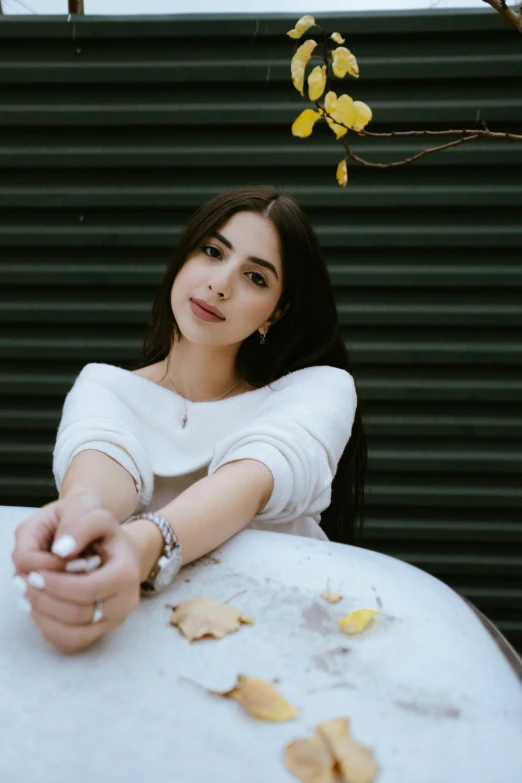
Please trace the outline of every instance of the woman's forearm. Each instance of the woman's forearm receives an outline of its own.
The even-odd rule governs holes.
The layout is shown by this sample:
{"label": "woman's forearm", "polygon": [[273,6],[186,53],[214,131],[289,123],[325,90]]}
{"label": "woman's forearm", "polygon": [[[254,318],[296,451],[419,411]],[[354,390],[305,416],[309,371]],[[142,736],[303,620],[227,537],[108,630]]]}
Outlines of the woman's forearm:
{"label": "woman's forearm", "polygon": [[[249,523],[255,515],[262,510],[272,493],[273,479],[271,472],[265,465],[255,460],[248,459],[226,464],[215,473],[196,482],[171,502],[157,511],[169,521],[181,544],[183,565],[189,563],[214,549],[233,536]],[[123,528],[131,538],[138,550],[142,566],[142,581],[146,578],[161,554],[163,543],[162,535],[154,523],[146,520],[137,520]]]}
{"label": "woman's forearm", "polygon": [[128,471],[111,457],[101,451],[90,449],[86,449],[75,456],[65,474],[59,493],[59,500],[74,494],[94,493],[99,497],[103,508],[109,511],[121,522],[131,516],[137,506],[138,496],[134,480]]}

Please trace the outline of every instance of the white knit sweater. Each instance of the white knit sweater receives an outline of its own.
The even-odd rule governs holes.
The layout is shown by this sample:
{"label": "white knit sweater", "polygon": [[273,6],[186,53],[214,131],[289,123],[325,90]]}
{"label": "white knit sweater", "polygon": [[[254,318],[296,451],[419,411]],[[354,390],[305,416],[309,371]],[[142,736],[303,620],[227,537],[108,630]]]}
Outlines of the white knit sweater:
{"label": "white knit sweater", "polygon": [[273,491],[263,512],[254,517],[249,527],[321,538],[327,538],[319,526],[321,514],[330,504],[331,484],[340,458],[350,437],[357,401],[353,380],[349,372],[328,366],[306,368],[286,375],[268,386],[215,402],[187,402],[188,420],[185,428],[180,427],[186,408],[180,395],[125,369],[104,363],[90,363],[83,368],[65,400],[53,455],[53,473],[58,491],[73,457],[84,449],[95,449],[106,453],[127,469],[134,478],[138,492],[137,511],[156,510],[164,506],[195,481],[214,472],[228,462],[246,458],[261,461],[271,470],[274,480]]}

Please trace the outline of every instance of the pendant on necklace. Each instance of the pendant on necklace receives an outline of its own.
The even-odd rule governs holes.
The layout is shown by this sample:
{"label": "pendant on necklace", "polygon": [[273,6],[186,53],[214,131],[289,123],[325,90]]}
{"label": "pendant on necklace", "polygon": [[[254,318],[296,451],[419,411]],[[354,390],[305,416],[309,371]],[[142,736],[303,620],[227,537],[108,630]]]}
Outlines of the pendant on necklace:
{"label": "pendant on necklace", "polygon": [[187,422],[188,416],[188,415],[186,412],[185,414],[182,421],[182,428],[185,428]]}

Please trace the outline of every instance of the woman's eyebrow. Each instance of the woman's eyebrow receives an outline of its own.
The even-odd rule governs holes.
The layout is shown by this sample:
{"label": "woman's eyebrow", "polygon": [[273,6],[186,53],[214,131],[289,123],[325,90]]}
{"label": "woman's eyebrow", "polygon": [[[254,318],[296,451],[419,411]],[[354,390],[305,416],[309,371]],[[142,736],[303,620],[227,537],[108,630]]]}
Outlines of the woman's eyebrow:
{"label": "woman's eyebrow", "polygon": [[[278,275],[276,269],[272,263],[254,256],[250,256],[249,260],[272,271],[275,276],[277,280],[279,280]],[[220,233],[216,231],[211,236],[217,239],[223,243],[229,250],[234,251],[234,249],[230,241]]]}

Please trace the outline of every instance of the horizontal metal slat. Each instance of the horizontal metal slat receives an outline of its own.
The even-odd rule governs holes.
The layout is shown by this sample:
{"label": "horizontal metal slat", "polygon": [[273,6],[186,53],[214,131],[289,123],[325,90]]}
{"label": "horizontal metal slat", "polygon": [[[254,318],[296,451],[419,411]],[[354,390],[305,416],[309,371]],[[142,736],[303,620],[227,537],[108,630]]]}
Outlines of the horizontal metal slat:
{"label": "horizontal metal slat", "polygon": [[[510,287],[522,285],[522,260],[520,265],[503,263],[493,264],[463,264],[456,261],[450,265],[441,259],[440,263],[427,263],[421,259],[417,265],[411,264],[390,263],[386,265],[371,262],[367,264],[346,263],[329,266],[329,272],[332,283],[335,287],[348,286],[364,286],[368,288],[415,288],[426,287],[454,289],[459,288],[495,288]],[[0,276],[4,273],[0,265]],[[438,252],[446,258],[447,254]]]}
{"label": "horizontal metal slat", "polygon": [[[173,249],[182,233],[182,228],[169,223],[152,225],[145,222],[134,222],[132,213],[127,212],[125,221],[120,216],[121,223],[101,225],[87,213],[79,210],[66,216],[57,213],[53,220],[49,219],[44,224],[24,211],[24,221],[13,222],[4,210],[4,222],[0,224],[0,247],[111,247],[133,247],[137,243],[154,248]],[[464,222],[451,225],[422,225],[420,221],[399,225],[374,225],[371,231],[366,225],[353,225],[347,226],[316,224],[316,232],[323,247],[338,247],[343,244],[348,252],[350,248],[427,247],[451,248],[456,247],[519,247],[522,242],[522,225],[516,223],[503,225],[497,221],[478,225]]]}
{"label": "horizontal metal slat", "polygon": [[[57,185],[50,182],[28,186],[10,185],[6,178],[0,190],[0,207],[18,208],[104,208],[167,208],[186,207],[186,186],[178,185],[165,186],[158,184],[150,186],[139,182],[140,177],[137,173],[135,184],[109,185]],[[497,207],[522,205],[522,183],[503,185],[470,183],[461,187],[449,182],[445,185],[427,184],[419,187],[407,182],[401,185],[390,182],[380,186],[355,182],[350,186],[349,199],[361,207],[427,207],[440,205],[462,207],[487,206],[494,202]],[[327,186],[308,185],[304,188],[297,186],[293,188],[294,195],[304,204],[321,203],[323,207],[330,205],[338,208],[340,201],[340,192],[334,181],[332,173],[325,169],[325,174],[331,173],[332,184]],[[265,173],[266,178],[275,181],[269,171]],[[286,163],[282,157],[280,163]]]}
{"label": "horizontal metal slat", "polygon": [[[138,134],[142,137],[132,140],[132,129],[119,141],[114,138],[114,129],[100,127],[95,140],[82,129],[76,129],[73,144],[69,132],[59,128],[43,129],[39,132],[39,142],[36,146],[32,132],[22,128],[4,128],[0,130],[0,164],[4,169],[36,170],[40,168],[87,170],[93,167],[112,169],[123,167],[141,169],[160,166],[164,169],[169,168],[187,167],[194,171],[216,167],[241,168],[254,165],[261,168],[284,164],[285,168],[301,169],[305,155],[308,170],[337,165],[341,148],[334,138],[321,134],[319,125],[310,139],[290,139],[290,126],[281,128],[274,139],[265,128],[264,138],[258,138],[254,128],[244,128],[242,135],[227,132],[227,138],[216,137],[211,146],[207,136],[198,140],[199,130],[194,128],[190,140],[170,132],[165,139],[157,128]],[[485,140],[478,143],[469,143],[424,158],[415,165],[430,170],[452,168],[461,166],[493,171],[500,167],[513,166],[522,162],[522,144]],[[367,137],[350,143],[355,153],[372,161],[386,163],[410,157],[431,146],[440,144],[435,137],[423,137],[406,143],[398,138],[388,142]],[[352,173],[357,169],[356,164],[351,164]],[[447,142],[459,137],[446,137]]]}
{"label": "horizontal metal slat", "polygon": [[347,344],[356,367],[362,364],[373,364],[394,365],[398,363],[403,364],[459,364],[470,364],[475,365],[480,363],[497,364],[512,364],[518,366],[522,363],[522,336],[519,344],[511,344],[500,341],[496,342],[485,342],[477,337],[476,342],[465,341],[450,343],[434,343],[429,340],[422,341],[421,339],[414,343],[381,340],[365,341],[355,338]]}
{"label": "horizontal metal slat", "polygon": [[[145,92],[126,103],[118,100],[118,92],[112,97],[106,95],[106,105],[102,103],[101,96],[79,102],[79,96],[72,95],[68,102],[59,103],[56,96],[39,96],[40,104],[29,98],[28,102],[10,102],[0,91],[0,125],[7,126],[37,127],[56,125],[67,127],[79,125],[94,127],[113,125],[135,127],[153,126],[186,127],[194,125],[227,127],[231,125],[274,124],[291,124],[306,106],[294,100],[236,102],[226,100],[221,103],[210,102],[200,103],[176,102],[167,93],[154,103]],[[375,117],[381,125],[399,124],[405,127],[423,117],[426,125],[437,123],[444,117],[447,124],[466,125],[479,122],[481,118],[487,117],[490,123],[516,122],[522,110],[522,98],[494,98],[470,99],[463,96],[457,100],[376,100],[366,95],[366,102],[370,104]],[[291,96],[291,84],[287,90]]]}
{"label": "horizontal metal slat", "polygon": [[456,588],[458,593],[464,596],[469,600],[483,612],[499,610],[515,610],[522,613],[522,590],[515,588],[508,588],[504,587],[500,588],[490,586],[484,587],[467,585],[463,586],[459,586]]}
{"label": "horizontal metal slat", "polygon": [[[219,52],[213,52],[214,40],[208,39],[205,53],[198,57],[195,51],[192,60],[182,59],[180,53],[163,60],[157,55],[152,62],[135,56],[132,60],[109,60],[99,56],[92,44],[86,44],[78,50],[71,47],[63,61],[46,61],[37,59],[37,53],[33,53],[30,60],[15,60],[16,54],[6,62],[0,62],[0,84],[29,84],[108,83],[157,84],[231,82],[253,82],[257,84],[289,81],[289,65],[294,49],[289,41],[285,58],[283,49],[279,58],[254,56],[244,57],[240,51],[234,59],[233,52],[227,51],[228,58],[219,57]],[[442,79],[513,78],[522,75],[522,56],[514,51],[506,54],[497,54],[486,59],[483,54],[422,56],[412,53],[405,56],[390,55],[381,57],[358,56],[358,64],[365,81],[405,79],[409,80],[438,81]]]}
{"label": "horizontal metal slat", "polygon": [[425,440],[417,445],[411,444],[407,446],[400,442],[387,448],[379,443],[373,443],[369,456],[369,466],[371,470],[388,471],[410,474],[425,473],[432,471],[450,471],[454,474],[470,473],[479,474],[513,474],[522,475],[522,443],[519,447],[515,445],[510,448],[507,444],[498,451],[488,443],[481,447],[476,441],[464,446],[448,438],[445,443],[438,444],[432,441],[431,447]]}
{"label": "horizontal metal slat", "polygon": [[522,437],[522,417],[508,416],[499,412],[470,415],[463,413],[451,415],[431,414],[427,411],[424,415],[412,414],[390,414],[383,414],[365,413],[364,420],[367,434],[371,436],[380,436],[384,435],[404,437],[445,436],[460,438],[467,436],[471,438],[503,438],[514,439]]}
{"label": "horizontal metal slat", "polygon": [[445,508],[450,509],[461,508],[478,509],[505,508],[522,509],[522,488],[518,481],[500,486],[491,483],[487,485],[469,484],[464,480],[458,485],[441,482],[437,485],[428,482],[413,484],[397,478],[393,484],[389,477],[378,482],[370,476],[367,494],[367,504],[369,509],[387,507]]}
{"label": "horizontal metal slat", "polygon": [[492,536],[497,544],[501,543],[506,545],[522,543],[522,525],[518,522],[509,522],[494,520],[483,521],[479,520],[464,520],[449,514],[446,518],[433,519],[422,517],[412,519],[402,516],[395,518],[376,518],[370,515],[364,522],[364,541],[368,543],[377,538],[380,542],[393,541],[403,541],[407,544],[419,541],[428,541],[447,542],[449,548],[452,542],[463,542],[472,541],[477,544],[491,542]]}
{"label": "horizontal metal slat", "polygon": [[422,552],[409,553],[393,553],[394,557],[405,561],[416,567],[440,577],[447,578],[456,574],[460,576],[474,575],[482,577],[500,576],[506,578],[521,576],[522,568],[522,556],[488,556],[470,555],[434,554]]}
{"label": "horizontal metal slat", "polygon": [[385,400],[389,402],[397,400],[435,401],[439,400],[470,401],[482,401],[490,403],[504,401],[522,401],[522,379],[512,378],[489,378],[479,377],[466,379],[451,377],[427,378],[415,377],[413,373],[409,376],[381,378],[371,374],[364,375],[359,371],[358,378],[360,387],[364,398],[372,400]]}
{"label": "horizontal metal slat", "polygon": [[[269,13],[215,14],[206,18],[200,14],[186,15],[140,15],[138,27],[136,17],[106,16],[96,18],[91,16],[38,16],[21,19],[15,16],[6,16],[5,21],[0,27],[0,37],[10,39],[57,39],[73,44],[85,40],[127,39],[139,41],[159,38],[200,39],[202,35],[212,35],[217,39],[225,37],[247,37],[251,42],[258,38],[284,36],[296,20],[296,12],[273,15]],[[447,38],[457,36],[460,42],[462,33],[487,33],[491,36],[502,34],[506,30],[503,18],[488,9],[427,9],[414,13],[407,11],[350,12],[350,35],[368,36],[372,40],[389,40],[391,34],[409,35],[416,42],[422,33],[443,33]],[[321,16],[333,30],[345,30],[347,16],[326,11]]]}

